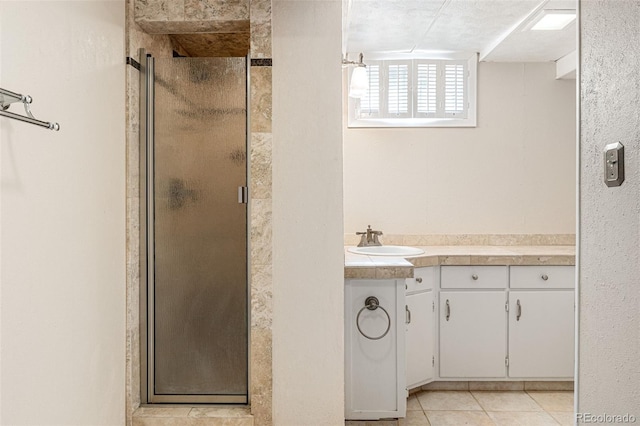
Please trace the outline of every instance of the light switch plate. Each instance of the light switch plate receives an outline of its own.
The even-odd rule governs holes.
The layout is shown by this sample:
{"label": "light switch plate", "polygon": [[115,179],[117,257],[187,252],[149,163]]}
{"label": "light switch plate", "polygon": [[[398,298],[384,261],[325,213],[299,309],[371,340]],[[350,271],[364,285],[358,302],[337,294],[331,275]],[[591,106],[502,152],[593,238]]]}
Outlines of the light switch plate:
{"label": "light switch plate", "polygon": [[624,147],[620,142],[605,145],[604,154],[604,169],[605,174],[604,181],[607,186],[610,187],[620,186],[624,180]]}

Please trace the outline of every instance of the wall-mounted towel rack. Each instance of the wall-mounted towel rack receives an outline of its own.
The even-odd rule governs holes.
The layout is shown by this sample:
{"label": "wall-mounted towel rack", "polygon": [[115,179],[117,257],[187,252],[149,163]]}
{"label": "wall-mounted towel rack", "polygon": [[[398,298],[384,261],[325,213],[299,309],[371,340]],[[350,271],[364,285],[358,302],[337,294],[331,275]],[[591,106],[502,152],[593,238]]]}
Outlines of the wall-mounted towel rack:
{"label": "wall-mounted towel rack", "polygon": [[[58,123],[52,122],[47,122],[36,119],[31,112],[29,106],[33,99],[28,95],[23,95],[0,88],[0,116],[3,116],[47,128],[52,130],[59,131],[60,127]],[[22,102],[24,106],[27,116],[17,114],[7,111],[11,104],[18,102]]]}

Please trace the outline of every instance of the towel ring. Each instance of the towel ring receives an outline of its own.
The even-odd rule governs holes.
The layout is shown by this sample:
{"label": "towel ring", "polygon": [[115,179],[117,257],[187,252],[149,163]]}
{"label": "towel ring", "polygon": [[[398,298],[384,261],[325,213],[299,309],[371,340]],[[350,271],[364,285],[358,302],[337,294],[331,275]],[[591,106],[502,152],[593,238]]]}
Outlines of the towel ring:
{"label": "towel ring", "polygon": [[[387,335],[390,330],[391,325],[391,321],[390,316],[386,309],[381,306],[378,299],[374,296],[370,296],[366,298],[364,306],[358,313],[356,319],[356,325],[359,332],[366,338],[370,340],[377,340],[381,339]],[[360,327],[359,320],[361,313],[366,309],[373,311],[379,308],[383,311],[387,315],[388,324],[386,329],[382,335],[376,337],[372,337],[364,333]]]}

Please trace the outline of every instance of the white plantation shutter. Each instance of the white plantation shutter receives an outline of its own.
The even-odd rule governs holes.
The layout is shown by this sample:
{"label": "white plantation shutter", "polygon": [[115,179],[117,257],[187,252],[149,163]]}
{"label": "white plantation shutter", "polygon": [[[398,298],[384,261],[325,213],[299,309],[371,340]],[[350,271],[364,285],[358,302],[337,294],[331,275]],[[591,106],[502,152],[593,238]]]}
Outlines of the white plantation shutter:
{"label": "white plantation shutter", "polygon": [[434,60],[433,62],[418,62],[416,66],[416,75],[415,82],[416,90],[415,94],[416,108],[416,116],[425,117],[435,117],[437,112],[437,64]]}
{"label": "white plantation shutter", "polygon": [[[367,60],[368,89],[362,98],[349,102],[357,102],[349,114],[350,120],[363,119],[364,124],[369,118],[373,124],[375,119],[384,119],[384,124],[394,128],[396,122],[398,126],[464,126],[475,125],[475,78],[476,58],[472,57],[468,60],[419,59],[409,60]],[[423,119],[409,121],[404,119]],[[430,121],[425,119],[439,119]]]}
{"label": "white plantation shutter", "polygon": [[464,63],[448,63],[444,62],[444,117],[460,117],[466,115],[466,68]]}
{"label": "white plantation shutter", "polygon": [[365,94],[365,96],[360,99],[360,115],[364,117],[367,116],[378,116],[380,111],[380,65],[369,64],[365,69],[366,69],[368,80],[368,89]]}
{"label": "white plantation shutter", "polygon": [[387,65],[387,112],[393,116],[408,116],[409,110],[409,64],[392,64]]}

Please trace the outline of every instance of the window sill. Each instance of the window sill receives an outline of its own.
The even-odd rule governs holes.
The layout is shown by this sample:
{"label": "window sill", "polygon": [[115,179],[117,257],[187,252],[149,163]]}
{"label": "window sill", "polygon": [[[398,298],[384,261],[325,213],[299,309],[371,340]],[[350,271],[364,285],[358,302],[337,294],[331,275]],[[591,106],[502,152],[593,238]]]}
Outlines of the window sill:
{"label": "window sill", "polygon": [[371,119],[361,119],[353,120],[348,123],[348,128],[426,128],[471,127],[476,127],[476,122],[475,118],[460,119],[454,118],[394,118],[373,118]]}

